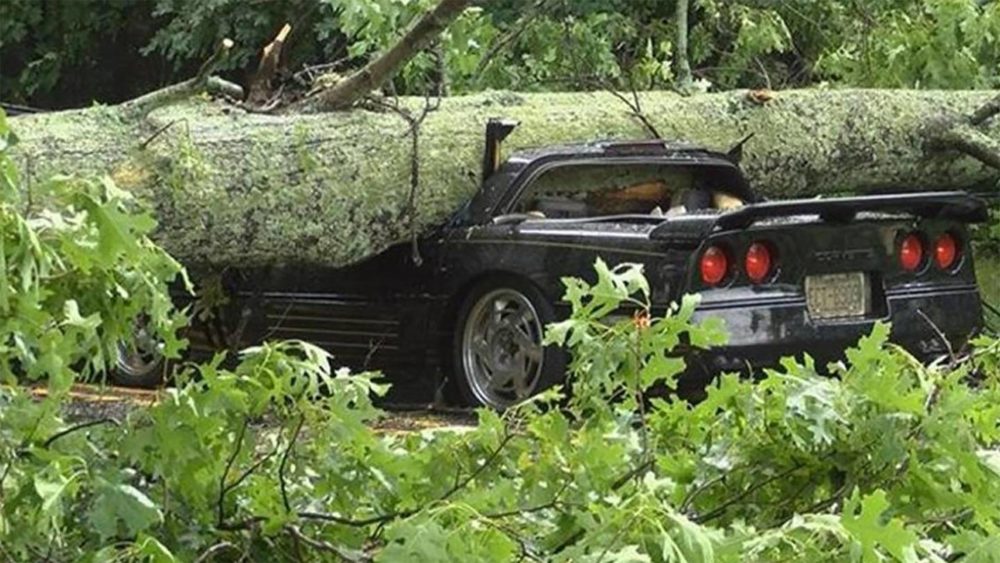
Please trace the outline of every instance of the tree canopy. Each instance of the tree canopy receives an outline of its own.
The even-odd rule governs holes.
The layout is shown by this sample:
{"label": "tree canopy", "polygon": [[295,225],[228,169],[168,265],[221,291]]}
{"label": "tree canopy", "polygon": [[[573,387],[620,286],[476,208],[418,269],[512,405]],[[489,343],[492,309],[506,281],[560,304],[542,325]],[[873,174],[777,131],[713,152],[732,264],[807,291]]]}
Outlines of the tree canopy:
{"label": "tree canopy", "polygon": [[[0,9],[0,100],[49,107],[68,107],[119,101],[190,76],[224,38],[232,38],[236,45],[221,67],[230,79],[244,83],[256,68],[259,52],[287,22],[292,27],[279,65],[283,78],[306,89],[323,72],[347,73],[395,41],[409,23],[435,3],[431,0],[281,0],[248,3],[241,0],[147,0],[50,2],[7,0]],[[791,88],[824,83],[865,87],[943,88],[947,89],[996,88],[1000,83],[1000,2],[977,0],[882,0],[862,1],[690,0],[688,14],[690,64],[694,87],[709,91],[745,87]],[[432,83],[459,94],[489,89],[536,91],[600,89],[608,81],[647,90],[676,87],[676,2],[649,0],[499,0],[475,4],[447,29],[435,46],[415,57],[391,83],[397,93],[423,95]]]}

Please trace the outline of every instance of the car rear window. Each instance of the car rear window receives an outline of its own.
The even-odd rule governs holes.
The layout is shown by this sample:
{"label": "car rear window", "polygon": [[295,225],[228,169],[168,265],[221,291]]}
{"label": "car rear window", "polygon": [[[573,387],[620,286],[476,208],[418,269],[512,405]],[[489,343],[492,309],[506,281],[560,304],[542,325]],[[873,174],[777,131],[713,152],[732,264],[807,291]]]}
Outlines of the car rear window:
{"label": "car rear window", "polygon": [[547,218],[579,218],[626,214],[647,214],[667,216],[697,210],[712,209],[719,200],[715,192],[726,192],[725,186],[709,186],[697,169],[683,166],[658,164],[639,165],[631,164],[579,164],[555,168],[545,171],[523,190],[512,211],[516,213],[531,213],[543,215]]}

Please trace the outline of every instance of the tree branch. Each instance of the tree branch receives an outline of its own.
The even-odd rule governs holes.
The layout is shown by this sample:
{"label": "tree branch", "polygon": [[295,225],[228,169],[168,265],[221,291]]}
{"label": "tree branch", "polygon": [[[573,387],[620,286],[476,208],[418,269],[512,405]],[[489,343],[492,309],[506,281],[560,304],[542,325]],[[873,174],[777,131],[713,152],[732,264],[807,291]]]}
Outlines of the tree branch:
{"label": "tree branch", "polygon": [[536,20],[538,13],[550,0],[536,0],[532,5],[528,7],[514,23],[507,32],[492,41],[484,54],[481,58],[472,74],[473,76],[478,78],[489,65],[496,56],[509,45],[513,43],[531,26],[532,22]]}
{"label": "tree branch", "polygon": [[[630,84],[632,98],[631,100],[625,95],[609,85],[607,91],[628,106],[632,114],[641,124],[654,139],[663,139],[658,131],[642,110],[639,95],[634,86]],[[631,84],[631,78],[629,80]]]}
{"label": "tree branch", "polygon": [[998,95],[974,112],[969,118],[969,123],[973,126],[977,126],[982,124],[996,115],[1000,112],[1000,95]]}
{"label": "tree branch", "polygon": [[[611,484],[611,491],[617,491],[634,478],[648,470],[656,463],[652,460],[647,460],[622,475]],[[552,550],[552,554],[558,554],[574,544],[582,538],[586,532],[584,528],[580,527],[575,532],[568,536]]]}
{"label": "tree branch", "polygon": [[689,60],[688,45],[688,22],[689,0],[677,0],[676,5],[675,19],[677,27],[675,38],[675,54],[677,70],[677,87],[680,92],[685,95],[691,94],[693,89],[693,84],[692,73]]}
{"label": "tree branch", "polygon": [[419,189],[420,157],[419,146],[420,128],[428,114],[440,108],[440,97],[425,97],[424,105],[420,114],[416,116],[396,101],[390,103],[378,97],[370,96],[366,100],[375,105],[389,110],[395,113],[405,120],[409,126],[408,133],[411,139],[410,186],[407,208],[410,226],[411,257],[415,265],[420,266],[423,260],[419,250],[417,224],[417,207],[416,200]]}
{"label": "tree branch", "polygon": [[393,76],[419,52],[430,44],[452,21],[458,17],[471,2],[471,0],[441,0],[434,9],[418,19],[394,45],[363,67],[334,85],[318,94],[318,109],[337,110],[349,107],[380,86]]}
{"label": "tree branch", "polygon": [[252,464],[245,470],[232,482],[226,485],[226,494],[237,487],[272,457],[276,454],[276,450],[266,454]]}
{"label": "tree branch", "polygon": [[273,40],[262,49],[259,65],[251,81],[247,100],[248,104],[259,105],[266,100],[271,81],[277,73],[283,48],[288,36],[292,30],[291,23],[285,23]]}
{"label": "tree branch", "polygon": [[339,547],[327,541],[312,538],[303,533],[297,526],[289,525],[285,529],[293,538],[316,550],[332,553],[344,561],[360,561],[364,559],[361,553],[355,553]]}
{"label": "tree branch", "polygon": [[234,550],[238,551],[240,549],[234,544],[227,541],[222,541],[211,546],[202,553],[195,561],[195,563],[205,563],[211,560],[220,553],[227,550]]}
{"label": "tree branch", "polygon": [[305,420],[305,416],[301,415],[298,422],[280,461],[278,475],[281,495],[285,510],[291,514],[292,511],[288,496],[285,475],[285,471],[289,457],[293,450]]}
{"label": "tree branch", "polygon": [[935,140],[935,144],[942,147],[957,150],[980,161],[984,164],[1000,170],[1000,141],[994,139],[970,125],[957,125],[939,134]]}
{"label": "tree branch", "polygon": [[145,114],[157,108],[186,98],[203,90],[207,90],[214,93],[220,93],[236,97],[242,97],[242,87],[216,77],[211,76],[211,73],[230,51],[233,45],[233,41],[227,38],[222,40],[211,56],[204,62],[195,76],[189,79],[146,94],[124,103],[120,106],[127,115],[138,115]]}
{"label": "tree branch", "polygon": [[564,492],[568,489],[573,480],[567,479],[560,488],[549,501],[533,506],[521,508],[517,508],[505,511],[482,514],[482,517],[489,519],[502,519],[508,517],[534,513],[554,508],[560,505],[560,498]]}
{"label": "tree branch", "polygon": [[245,434],[250,422],[247,417],[241,427],[232,453],[228,459],[225,469],[220,479],[219,489],[219,493],[217,501],[217,527],[222,528],[225,521],[224,501],[226,493],[231,489],[227,487],[226,482],[229,474],[238,456],[242,449],[242,445]]}
{"label": "tree branch", "polygon": [[798,471],[804,468],[804,464],[797,463],[787,469],[755,483],[724,502],[706,514],[692,518],[696,523],[701,524],[722,516],[729,507],[745,498],[754,492],[763,488],[771,483],[789,476]]}
{"label": "tree branch", "polygon": [[[363,527],[376,524],[380,524],[394,520],[407,518],[420,512],[423,508],[393,512],[362,519],[355,519],[338,516],[333,514],[305,511],[296,513],[300,518],[324,521],[354,527]],[[493,464],[506,446],[513,438],[515,434],[507,433],[495,449],[487,456],[486,460],[473,471],[464,479],[455,483],[451,488],[431,504],[443,502],[467,486]]]}
{"label": "tree branch", "polygon": [[81,423],[70,427],[58,432],[47,439],[42,445],[43,448],[47,448],[51,446],[52,443],[61,438],[76,431],[87,428],[103,424],[111,424],[115,426],[120,426],[119,420],[112,418],[102,418]]}

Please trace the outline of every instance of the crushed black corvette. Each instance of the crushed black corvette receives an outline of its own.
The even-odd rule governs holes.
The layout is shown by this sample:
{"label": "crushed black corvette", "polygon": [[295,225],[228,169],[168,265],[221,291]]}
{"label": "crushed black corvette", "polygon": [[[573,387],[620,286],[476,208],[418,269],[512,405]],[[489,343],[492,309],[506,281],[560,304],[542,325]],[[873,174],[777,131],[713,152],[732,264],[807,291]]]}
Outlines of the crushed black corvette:
{"label": "crushed black corvette", "polygon": [[[643,263],[655,307],[662,310],[688,292],[703,295],[697,315],[722,317],[729,332],[728,345],[689,358],[688,386],[697,387],[718,372],[772,365],[782,356],[807,352],[821,363],[832,360],[880,320],[892,322],[892,339],[925,360],[958,348],[982,326],[981,302],[974,275],[967,225],[987,219],[985,203],[961,192],[906,194],[762,202],[740,172],[735,154],[665,142],[599,142],[519,151],[500,163],[500,143],[514,126],[498,120],[488,124],[481,189],[449,221],[412,244],[401,244],[357,265],[332,270],[308,266],[231,273],[222,284],[232,298],[225,311],[191,338],[197,348],[242,346],[266,339],[303,339],[331,351],[339,363],[360,370],[380,369],[396,381],[417,378],[427,389],[448,381],[464,403],[504,408],[564,378],[566,351],[541,345],[545,325],[566,315],[561,277],[592,278],[594,261]],[[154,358],[123,349],[116,378],[122,384],[153,385],[162,377]]]}

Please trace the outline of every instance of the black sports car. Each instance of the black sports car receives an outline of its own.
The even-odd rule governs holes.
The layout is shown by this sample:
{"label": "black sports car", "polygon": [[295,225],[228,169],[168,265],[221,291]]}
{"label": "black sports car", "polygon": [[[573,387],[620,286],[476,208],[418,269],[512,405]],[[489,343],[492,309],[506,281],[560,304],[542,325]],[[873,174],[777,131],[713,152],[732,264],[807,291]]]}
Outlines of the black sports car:
{"label": "black sports car", "polygon": [[[519,151],[499,165],[499,144],[513,126],[493,120],[488,127],[481,189],[448,221],[418,241],[419,261],[409,244],[402,244],[357,265],[336,269],[298,267],[234,273],[224,284],[234,298],[229,313],[193,342],[202,345],[230,342],[235,332],[241,346],[263,339],[304,339],[331,351],[339,362],[356,369],[379,369],[400,383],[415,377],[427,389],[448,380],[465,403],[503,408],[564,378],[566,351],[541,345],[545,325],[567,314],[561,277],[592,278],[594,261],[643,263],[655,308],[662,309],[688,292],[703,295],[697,316],[722,316],[729,332],[729,345],[692,357],[688,383],[700,384],[719,371],[774,364],[781,356],[808,352],[819,361],[834,360],[879,320],[892,321],[892,338],[923,359],[941,354],[979,330],[983,317],[965,225],[987,218],[984,202],[961,192],[762,202],[748,185],[733,156],[693,146],[661,142],[602,142]],[[163,372],[142,359],[123,352],[117,376],[119,382],[153,385]]]}

